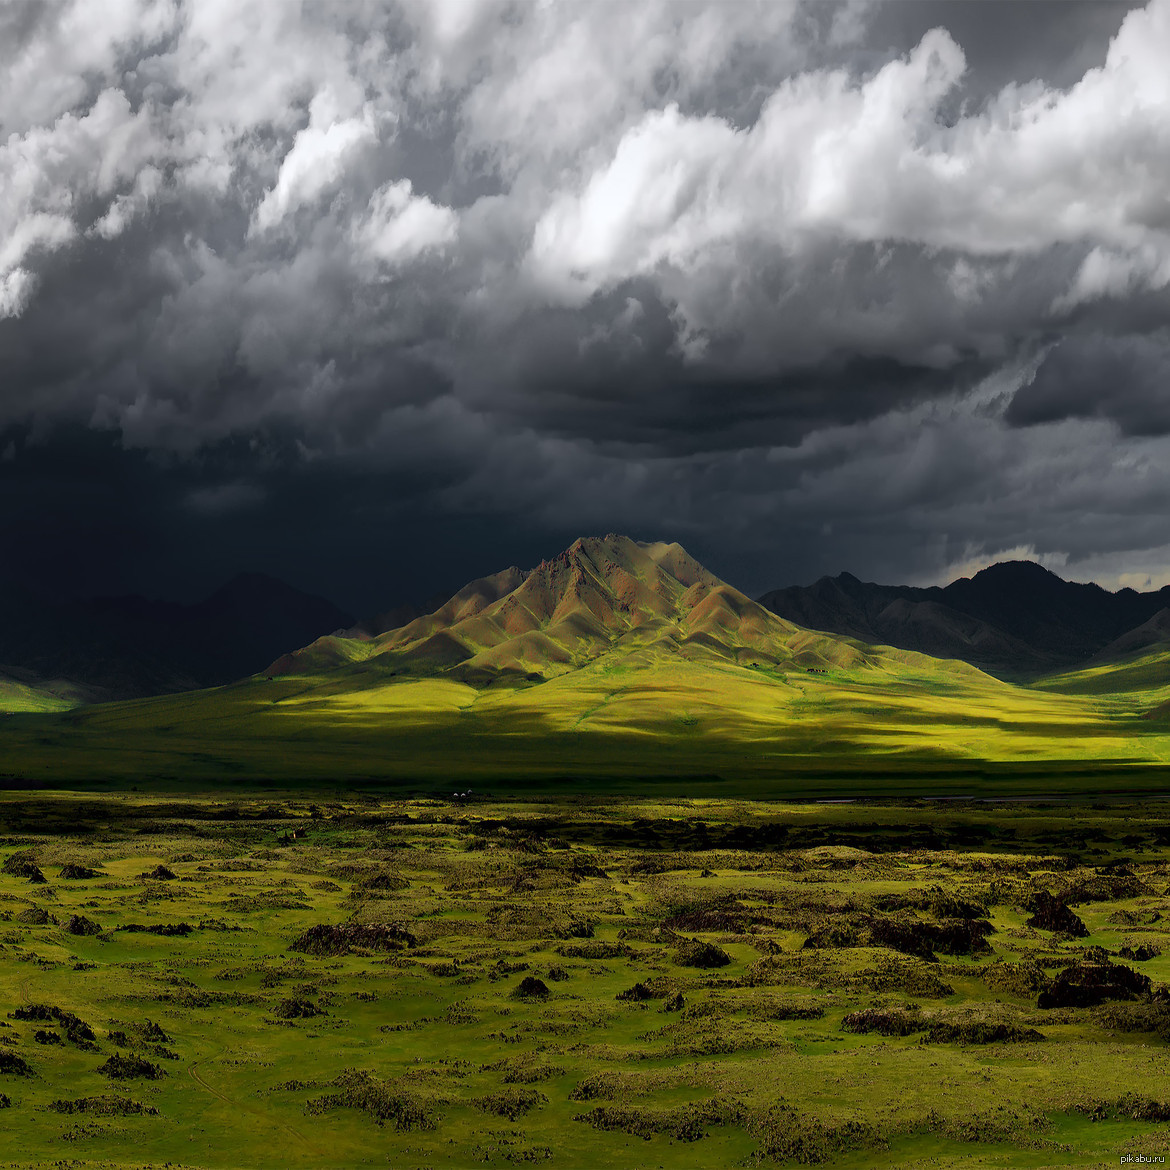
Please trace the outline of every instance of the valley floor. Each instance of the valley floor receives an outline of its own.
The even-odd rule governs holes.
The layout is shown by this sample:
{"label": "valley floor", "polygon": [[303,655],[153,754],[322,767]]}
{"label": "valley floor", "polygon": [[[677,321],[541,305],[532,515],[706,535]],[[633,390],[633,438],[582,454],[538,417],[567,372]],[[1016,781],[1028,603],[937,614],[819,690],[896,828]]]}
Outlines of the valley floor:
{"label": "valley floor", "polygon": [[710,799],[601,798],[400,800],[350,794],[6,793],[0,802],[0,1165],[103,1167],[435,1166],[706,1167],[766,1165],[1059,1167],[1116,1166],[1124,1155],[1170,1155],[1170,993],[1170,817],[1163,803],[1042,805],[769,803]]}
{"label": "valley floor", "polygon": [[873,663],[819,670],[774,670],[619,652],[536,685],[504,680],[476,686],[452,679],[402,677],[372,666],[311,676],[258,677],[220,688],[46,714],[0,715],[0,783],[65,785],[190,783],[363,784],[379,779],[422,792],[455,776],[501,791],[559,791],[567,778],[634,792],[659,783],[676,793],[680,776],[710,792],[761,796],[960,795],[1170,791],[1170,741],[1165,717],[1146,717],[1170,699],[1170,684],[1157,671],[1137,689],[1087,694],[1078,675],[1032,687],[1009,685],[961,664],[885,651]]}

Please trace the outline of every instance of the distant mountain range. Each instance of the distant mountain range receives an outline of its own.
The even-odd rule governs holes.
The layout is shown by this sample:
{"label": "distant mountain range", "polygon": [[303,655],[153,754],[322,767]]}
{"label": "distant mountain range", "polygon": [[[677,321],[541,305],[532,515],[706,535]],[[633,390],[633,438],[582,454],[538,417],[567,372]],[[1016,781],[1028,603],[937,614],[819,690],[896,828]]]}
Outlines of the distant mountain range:
{"label": "distant mountain range", "polygon": [[865,583],[848,573],[823,578],[809,587],[789,587],[769,592],[758,600],[773,613],[801,626],[847,636],[866,642],[917,651],[934,657],[961,659],[1001,678],[1019,679],[1132,655],[1170,642],[1170,587],[1142,594],[1129,588],[1112,593],[1097,585],[1068,582],[1034,562],[1002,562],[944,587],[923,588]]}
{"label": "distant mountain range", "polygon": [[186,605],[131,596],[53,604],[0,584],[0,709],[42,709],[215,686],[254,674],[316,674],[348,666],[393,676],[439,676],[478,685],[507,680],[531,683],[564,675],[614,652],[637,664],[649,657],[810,671],[881,663],[883,646],[967,663],[1003,679],[1018,681],[1170,649],[1170,588],[1145,593],[1072,583],[1031,562],[1004,562],[940,588],[868,584],[847,573],[806,586],[777,589],[754,601],[704,568],[676,544],[641,543],[614,534],[584,539],[530,571],[512,567],[470,583],[453,596],[399,607],[358,622],[329,602],[257,573],[241,575],[200,603]]}
{"label": "distant mountain range", "polygon": [[189,605],[124,596],[52,604],[14,586],[0,587],[0,692],[32,687],[44,695],[73,701],[136,697],[222,684],[256,672],[284,648],[308,641],[324,631],[352,625],[354,619],[331,603],[261,574],[239,575],[202,602]]}

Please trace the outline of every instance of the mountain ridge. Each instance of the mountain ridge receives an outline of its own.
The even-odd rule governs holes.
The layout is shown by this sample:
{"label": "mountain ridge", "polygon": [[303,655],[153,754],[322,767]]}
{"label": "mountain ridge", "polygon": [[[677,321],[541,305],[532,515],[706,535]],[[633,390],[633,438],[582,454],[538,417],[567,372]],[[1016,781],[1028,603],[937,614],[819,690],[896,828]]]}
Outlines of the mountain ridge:
{"label": "mountain ridge", "polygon": [[809,587],[793,586],[765,593],[757,600],[779,616],[812,628],[944,658],[959,659],[1002,678],[1019,678],[1063,670],[1093,660],[1117,642],[1116,653],[1124,653],[1125,638],[1170,605],[1170,587],[1144,594],[1127,588],[1112,593],[1093,583],[1069,582],[1032,561],[1001,562],[942,587],[888,586],[862,581],[848,573],[822,578]]}
{"label": "mountain ridge", "polygon": [[1069,582],[1034,562],[1002,562],[944,586],[877,585],[846,572],[751,598],[710,572],[675,542],[637,542],[613,533],[583,538],[529,570],[513,566],[469,582],[452,595],[390,609],[357,622],[332,604],[262,574],[240,573],[200,602],[188,605],[127,595],[56,604],[7,588],[0,609],[0,674],[12,702],[58,705],[184,691],[246,678],[268,661],[267,676],[316,673],[350,667],[399,675],[441,675],[478,684],[544,681],[608,656],[655,654],[771,669],[819,670],[880,659],[882,647],[968,664],[1007,681],[1022,681],[1170,650],[1170,588],[1144,593]]}
{"label": "mountain ridge", "polygon": [[372,638],[358,629],[335,632],[276,659],[265,673],[270,677],[314,674],[345,669],[399,676],[441,677],[486,687],[498,682],[539,683],[604,662],[608,669],[624,669],[654,660],[820,673],[836,668],[874,665],[890,656],[843,636],[811,630],[778,616],[706,569],[677,543],[638,542],[612,532],[604,537],[582,537],[556,556],[526,571],[514,566],[472,581],[432,612]]}

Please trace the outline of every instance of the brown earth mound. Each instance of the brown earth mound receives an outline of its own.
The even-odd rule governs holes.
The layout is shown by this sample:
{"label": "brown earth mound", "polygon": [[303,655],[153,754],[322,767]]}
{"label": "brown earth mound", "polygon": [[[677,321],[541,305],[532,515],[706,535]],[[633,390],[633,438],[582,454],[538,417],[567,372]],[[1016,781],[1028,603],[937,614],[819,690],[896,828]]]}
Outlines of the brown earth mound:
{"label": "brown earth mound", "polygon": [[353,950],[392,951],[416,945],[416,937],[404,928],[393,925],[376,925],[347,923],[340,925],[316,925],[299,935],[289,946],[290,950],[321,956],[333,956],[345,954]]}

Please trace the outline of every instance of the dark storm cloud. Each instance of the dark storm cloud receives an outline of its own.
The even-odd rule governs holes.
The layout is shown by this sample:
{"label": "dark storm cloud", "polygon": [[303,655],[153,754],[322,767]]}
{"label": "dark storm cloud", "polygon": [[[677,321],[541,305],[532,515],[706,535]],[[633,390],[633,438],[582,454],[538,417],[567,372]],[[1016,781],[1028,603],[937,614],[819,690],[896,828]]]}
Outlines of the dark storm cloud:
{"label": "dark storm cloud", "polygon": [[1128,436],[1157,436],[1170,434],[1170,334],[1165,331],[1153,335],[1114,338],[1095,336],[1067,338],[1046,355],[1034,378],[1017,391],[1004,417],[1014,425],[1032,425],[1072,418],[1101,418],[1111,420]]}
{"label": "dark storm cloud", "polygon": [[1029,0],[1025,3],[955,3],[951,0],[903,0],[861,9],[866,55],[878,66],[891,53],[906,53],[932,28],[945,26],[964,51],[969,67],[965,97],[972,102],[983,100],[1010,85],[1038,81],[1057,90],[1071,88],[1090,69],[1100,65],[1126,14],[1140,4],[1115,0],[1082,0],[1073,4],[1060,0]]}
{"label": "dark storm cloud", "polygon": [[[1170,0],[1139,7],[1084,3],[648,3],[614,6],[447,3],[256,5],[120,0],[106,4],[11,5],[0,18],[0,429],[0,479],[11,500],[55,500],[6,519],[8,557],[62,570],[65,547],[87,550],[71,580],[159,587],[229,571],[252,549],[275,572],[357,604],[353,578],[437,587],[449,564],[455,581],[593,528],[678,537],[751,589],[845,567],[885,577],[924,576],[1017,549],[1114,576],[1126,563],[1170,563],[1150,516],[1163,507],[1164,382],[1157,373],[1170,287]],[[102,456],[83,455],[88,427]]]}

